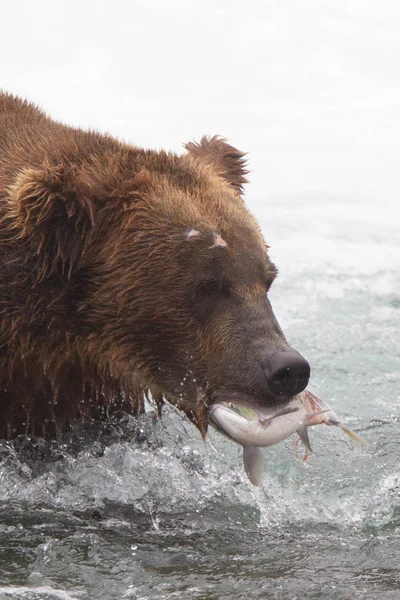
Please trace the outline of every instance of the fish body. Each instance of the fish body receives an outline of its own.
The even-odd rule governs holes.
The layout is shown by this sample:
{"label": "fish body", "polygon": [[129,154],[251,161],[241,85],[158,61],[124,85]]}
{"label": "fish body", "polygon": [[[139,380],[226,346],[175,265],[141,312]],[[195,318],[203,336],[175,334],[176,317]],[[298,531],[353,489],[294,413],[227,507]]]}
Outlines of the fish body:
{"label": "fish body", "polygon": [[366,441],[341,423],[338,417],[328,404],[307,390],[291,398],[291,402],[271,407],[260,407],[248,401],[237,400],[215,403],[209,407],[209,417],[211,424],[228,437],[244,447],[243,455],[245,470],[250,480],[254,485],[258,485],[261,479],[263,470],[263,460],[260,448],[274,445],[282,441],[294,433],[297,432],[306,449],[305,459],[312,453],[308,435],[308,427],[321,424],[338,426],[350,437],[355,441],[362,443]]}

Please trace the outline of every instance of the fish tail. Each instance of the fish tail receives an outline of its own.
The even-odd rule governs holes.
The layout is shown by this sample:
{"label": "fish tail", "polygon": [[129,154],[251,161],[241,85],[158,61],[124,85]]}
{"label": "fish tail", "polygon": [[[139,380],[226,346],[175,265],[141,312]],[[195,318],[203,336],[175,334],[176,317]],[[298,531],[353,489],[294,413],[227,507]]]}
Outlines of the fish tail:
{"label": "fish tail", "polygon": [[352,439],[352,440],[364,445],[369,445],[370,443],[368,440],[360,436],[345,425],[341,423],[337,423],[335,422],[332,424],[336,425],[341,428],[346,435]]}

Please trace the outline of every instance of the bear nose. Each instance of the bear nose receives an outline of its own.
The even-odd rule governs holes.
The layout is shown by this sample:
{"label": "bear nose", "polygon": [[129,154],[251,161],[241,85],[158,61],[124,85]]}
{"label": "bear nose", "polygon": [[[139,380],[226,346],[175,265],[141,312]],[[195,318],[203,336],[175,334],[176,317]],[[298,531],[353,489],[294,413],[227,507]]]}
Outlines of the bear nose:
{"label": "bear nose", "polygon": [[287,350],[275,353],[266,364],[265,371],[266,376],[269,387],[273,395],[278,398],[284,396],[291,397],[299,393],[305,389],[308,383],[310,375],[310,368],[309,364],[299,353],[294,350]]}

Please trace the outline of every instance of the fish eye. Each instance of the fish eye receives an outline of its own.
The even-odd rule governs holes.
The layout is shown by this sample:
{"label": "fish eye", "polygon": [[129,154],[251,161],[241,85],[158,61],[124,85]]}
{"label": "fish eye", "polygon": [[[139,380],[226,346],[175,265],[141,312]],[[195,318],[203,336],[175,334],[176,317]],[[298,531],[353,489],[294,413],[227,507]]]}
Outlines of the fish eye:
{"label": "fish eye", "polygon": [[229,402],[228,405],[229,408],[233,409],[235,407],[233,403],[231,402]]}

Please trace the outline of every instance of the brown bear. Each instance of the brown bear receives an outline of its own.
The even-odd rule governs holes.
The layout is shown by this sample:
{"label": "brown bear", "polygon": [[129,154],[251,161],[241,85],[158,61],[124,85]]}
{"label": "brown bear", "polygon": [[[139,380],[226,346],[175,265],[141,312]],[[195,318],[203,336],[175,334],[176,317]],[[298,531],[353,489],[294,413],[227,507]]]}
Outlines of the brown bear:
{"label": "brown bear", "polygon": [[309,363],[288,345],[271,309],[267,294],[276,274],[256,220],[249,213],[241,196],[246,178],[244,155],[219,137],[203,138],[199,144],[189,142],[183,155],[141,149],[96,132],[77,129],[55,122],[33,104],[8,94],[0,93],[0,301],[1,313],[0,348],[0,437],[10,438],[21,433],[52,437],[69,427],[78,416],[90,417],[117,404],[135,415],[143,410],[143,395],[149,393],[160,406],[164,398],[183,410],[205,436],[207,425],[207,405],[222,398],[250,398],[261,405],[285,401],[306,387],[309,377]]}

